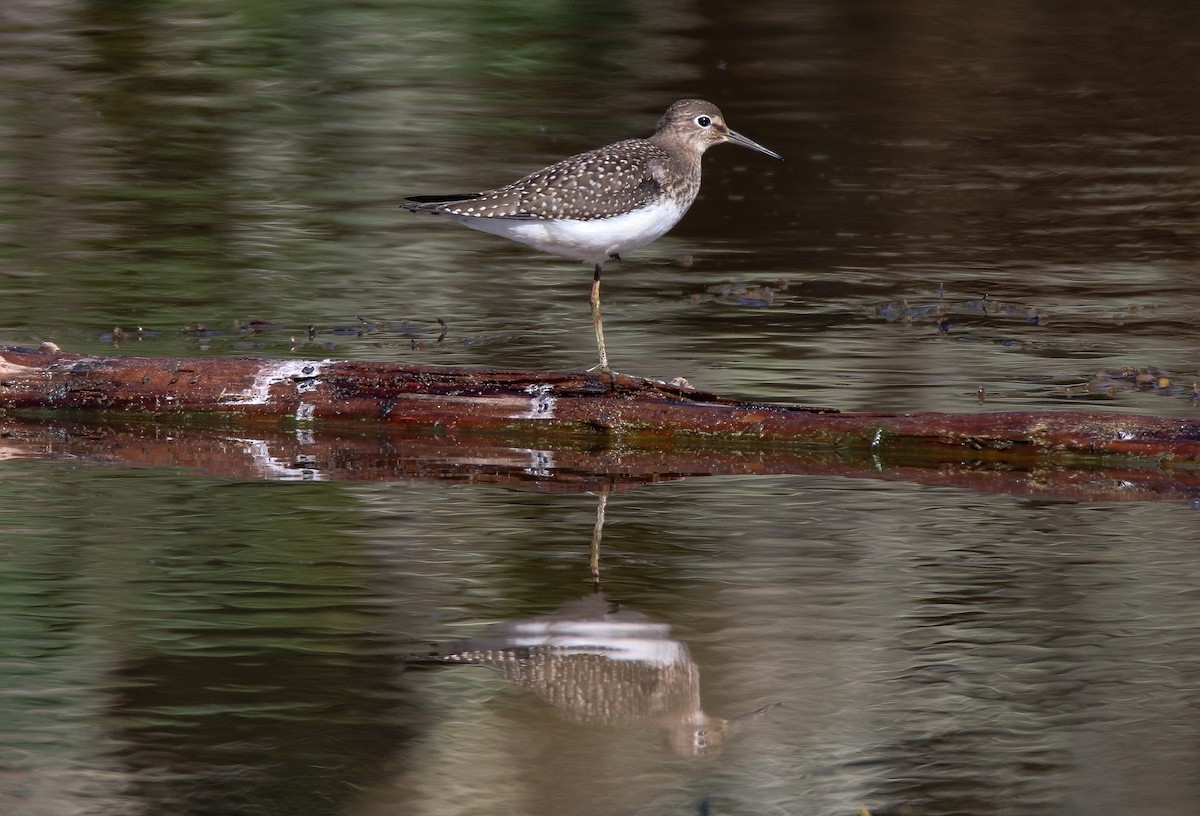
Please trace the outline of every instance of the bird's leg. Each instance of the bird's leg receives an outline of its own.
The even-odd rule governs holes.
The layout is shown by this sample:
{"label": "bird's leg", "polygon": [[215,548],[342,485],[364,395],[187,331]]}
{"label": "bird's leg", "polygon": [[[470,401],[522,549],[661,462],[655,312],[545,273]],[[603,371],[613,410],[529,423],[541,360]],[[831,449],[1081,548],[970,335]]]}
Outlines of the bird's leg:
{"label": "bird's leg", "polygon": [[598,263],[595,265],[594,276],[589,301],[591,308],[592,315],[599,354],[599,365],[589,370],[598,370],[602,372],[610,372],[603,332],[600,295],[600,285],[602,265]]}

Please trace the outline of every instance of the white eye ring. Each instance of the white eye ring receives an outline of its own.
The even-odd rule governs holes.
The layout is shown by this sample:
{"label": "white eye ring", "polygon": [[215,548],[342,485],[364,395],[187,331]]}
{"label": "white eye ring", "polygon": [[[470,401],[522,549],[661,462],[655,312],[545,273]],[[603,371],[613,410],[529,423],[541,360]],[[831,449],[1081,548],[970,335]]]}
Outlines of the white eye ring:
{"label": "white eye ring", "polygon": [[711,126],[712,122],[711,118],[706,115],[699,115],[694,120],[697,125],[702,128],[708,128]]}

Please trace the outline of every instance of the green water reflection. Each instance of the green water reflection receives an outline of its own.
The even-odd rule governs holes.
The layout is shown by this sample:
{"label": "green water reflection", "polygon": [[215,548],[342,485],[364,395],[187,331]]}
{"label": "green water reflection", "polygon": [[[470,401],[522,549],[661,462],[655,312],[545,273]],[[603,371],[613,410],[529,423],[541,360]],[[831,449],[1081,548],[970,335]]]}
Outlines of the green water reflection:
{"label": "green water reflection", "polygon": [[[41,777],[71,780],[65,791],[101,786],[103,801],[148,812],[211,813],[576,812],[851,812],[859,801],[882,811],[900,803],[930,812],[1042,812],[1079,797],[1102,810],[1150,796],[1174,813],[1199,783],[1188,741],[1197,668],[1191,658],[1197,597],[1191,547],[1174,533],[1191,525],[1194,511],[1179,505],[1108,506],[975,497],[963,491],[807,477],[727,478],[626,490],[610,499],[601,555],[605,592],[634,614],[666,624],[694,660],[705,711],[733,715],[778,702],[781,706],[723,737],[720,749],[688,759],[665,749],[657,721],[573,717],[481,666],[414,667],[398,658],[430,644],[486,635],[488,627],[548,613],[591,590],[587,561],[596,509],[594,497],[519,493],[488,486],[239,484],[159,471],[71,472],[44,463],[5,468],[0,524],[6,532],[0,584],[3,708],[8,791],[26,792]],[[51,492],[66,483],[72,487],[69,503]]]}
{"label": "green water reflection", "polygon": [[[28,782],[47,772],[88,778],[96,761],[115,783],[111,793],[135,791],[178,812],[207,812],[205,798],[224,809],[243,796],[270,803],[275,812],[303,812],[321,789],[341,789],[380,764],[379,754],[402,738],[411,726],[382,718],[397,705],[376,705],[390,687],[383,611],[367,586],[375,566],[359,552],[351,510],[355,503],[331,489],[297,493],[264,486],[209,483],[158,474],[48,472],[5,475],[2,505],[5,551],[2,570],[5,739],[16,809]],[[48,480],[72,497],[64,503],[39,496]],[[302,788],[290,783],[294,776],[309,780]],[[205,785],[230,785],[207,794]]]}

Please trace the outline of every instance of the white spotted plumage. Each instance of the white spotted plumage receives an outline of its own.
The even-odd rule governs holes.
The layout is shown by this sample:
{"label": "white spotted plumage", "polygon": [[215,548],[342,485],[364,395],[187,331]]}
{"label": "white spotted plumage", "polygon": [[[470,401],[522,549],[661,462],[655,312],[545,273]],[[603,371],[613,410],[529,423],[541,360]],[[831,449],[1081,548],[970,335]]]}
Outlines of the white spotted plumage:
{"label": "white spotted plumage", "polygon": [[568,158],[500,188],[467,195],[418,197],[418,203],[404,206],[411,211],[489,219],[552,220],[562,219],[584,221],[608,218],[638,209],[667,196],[683,203],[685,212],[699,190],[699,155],[675,157],[666,149],[644,139],[632,139]]}

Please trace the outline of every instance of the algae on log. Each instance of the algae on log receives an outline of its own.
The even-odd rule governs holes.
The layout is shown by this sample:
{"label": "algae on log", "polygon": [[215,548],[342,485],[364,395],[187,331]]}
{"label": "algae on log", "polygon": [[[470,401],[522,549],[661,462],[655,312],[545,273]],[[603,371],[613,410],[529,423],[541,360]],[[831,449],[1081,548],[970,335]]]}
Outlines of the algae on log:
{"label": "algae on log", "polygon": [[514,438],[588,435],[635,448],[670,446],[684,441],[722,447],[741,444],[907,451],[916,456],[949,448],[968,449],[972,459],[1019,459],[1050,454],[1144,456],[1190,461],[1200,459],[1200,421],[1124,414],[1079,412],[1022,412],[855,414],[798,406],[747,402],[624,375],[399,365],[394,363],[285,359],[197,359],[72,355],[48,344],[39,349],[0,347],[0,410],[102,412],[111,415],[191,418],[233,424],[286,421],[314,428],[363,421],[456,434],[501,434]]}

